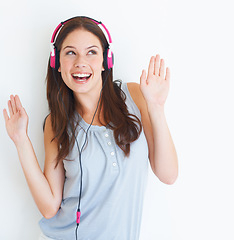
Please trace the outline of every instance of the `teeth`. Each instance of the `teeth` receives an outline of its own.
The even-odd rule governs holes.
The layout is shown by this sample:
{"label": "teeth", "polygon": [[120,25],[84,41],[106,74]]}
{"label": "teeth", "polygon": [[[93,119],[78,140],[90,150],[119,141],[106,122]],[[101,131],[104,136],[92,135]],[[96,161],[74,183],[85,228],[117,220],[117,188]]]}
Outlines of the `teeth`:
{"label": "teeth", "polygon": [[77,77],[81,78],[86,77],[88,77],[92,74],[81,73],[83,74],[77,73],[79,74],[71,74],[75,77]]}

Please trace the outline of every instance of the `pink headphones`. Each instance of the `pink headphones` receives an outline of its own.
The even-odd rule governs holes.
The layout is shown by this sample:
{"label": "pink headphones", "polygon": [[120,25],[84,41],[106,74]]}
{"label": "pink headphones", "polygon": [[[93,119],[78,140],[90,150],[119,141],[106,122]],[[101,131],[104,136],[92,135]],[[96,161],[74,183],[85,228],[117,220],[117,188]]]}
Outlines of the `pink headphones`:
{"label": "pink headphones", "polygon": [[[83,18],[87,18],[91,20],[98,25],[104,34],[108,43],[108,47],[104,50],[104,66],[105,70],[111,69],[113,66],[114,62],[114,58],[113,53],[111,49],[112,44],[112,40],[109,32],[103,23],[95,20],[91,18],[87,17],[81,16]],[[52,36],[51,41],[50,63],[51,68],[56,69],[58,69],[59,63],[59,55],[55,46],[56,39],[59,32],[65,24],[76,17],[74,17],[60,23],[56,28]]]}

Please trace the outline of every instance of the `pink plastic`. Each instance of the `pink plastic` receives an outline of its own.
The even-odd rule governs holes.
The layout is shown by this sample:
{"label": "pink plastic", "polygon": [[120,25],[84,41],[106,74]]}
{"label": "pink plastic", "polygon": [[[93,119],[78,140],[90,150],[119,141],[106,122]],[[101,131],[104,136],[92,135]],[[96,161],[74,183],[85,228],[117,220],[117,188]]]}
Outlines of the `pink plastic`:
{"label": "pink plastic", "polygon": [[81,213],[79,212],[77,212],[77,220],[76,221],[78,225],[80,223],[80,219]]}
{"label": "pink plastic", "polygon": [[96,21],[93,19],[91,19],[92,21],[98,25],[100,25],[98,24],[102,25],[105,30],[107,34],[109,39],[109,43],[112,43],[112,39],[108,30],[103,23],[100,23]]}
{"label": "pink plastic", "polygon": [[62,24],[60,23],[55,30],[53,34],[51,39],[51,43],[54,43],[55,37],[59,29],[61,28]]}
{"label": "pink plastic", "polygon": [[[56,58],[55,53],[55,49],[53,49],[50,54],[50,66],[53,68],[55,68],[55,60]],[[60,28],[61,28],[62,24],[60,23],[56,28],[52,36],[51,40],[51,44],[54,44],[55,39],[56,35]]]}
{"label": "pink plastic", "polygon": [[[55,68],[55,53],[50,52],[52,53],[49,55],[51,55],[50,60],[50,66],[53,68]],[[55,51],[54,49],[53,51]]]}
{"label": "pink plastic", "polygon": [[[53,34],[51,39],[51,43],[54,44],[57,33],[63,25],[67,22],[71,20],[72,19],[68,19],[68,20],[64,22],[59,24],[56,28]],[[108,50],[107,59],[107,64],[109,69],[113,67],[113,62],[112,55],[113,53],[108,51],[112,51],[110,50]],[[50,66],[53,68],[55,68],[56,63],[55,65],[56,58],[55,54],[55,50],[54,48],[52,52],[51,50],[50,62]],[[108,36],[109,40],[109,44],[113,43],[112,42],[111,36],[108,30],[103,23],[98,22],[93,19],[91,19],[92,21],[98,25],[100,24],[105,30]],[[108,56],[111,55],[111,57]]]}
{"label": "pink plastic", "polygon": [[[109,69],[113,67],[112,53],[111,51],[111,57],[108,56],[107,58],[108,66]],[[110,51],[109,49],[108,51]],[[108,54],[109,56],[109,53]]]}
{"label": "pink plastic", "polygon": [[109,39],[109,43],[112,43],[112,39],[109,32],[103,23],[101,23],[101,24],[105,30],[108,35]]}

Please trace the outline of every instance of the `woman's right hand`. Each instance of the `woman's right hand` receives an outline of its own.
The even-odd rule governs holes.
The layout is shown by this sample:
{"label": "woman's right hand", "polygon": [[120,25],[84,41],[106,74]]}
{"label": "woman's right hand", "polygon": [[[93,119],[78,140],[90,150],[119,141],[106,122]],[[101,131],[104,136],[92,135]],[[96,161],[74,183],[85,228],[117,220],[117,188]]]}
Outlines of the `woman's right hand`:
{"label": "woman's right hand", "polygon": [[26,112],[24,108],[23,108],[19,98],[16,94],[16,96],[11,95],[10,98],[9,102],[8,100],[9,117],[6,109],[3,110],[3,113],[5,121],[7,132],[9,136],[15,144],[16,145],[20,143],[21,143],[22,139],[27,136],[28,121],[28,117]]}

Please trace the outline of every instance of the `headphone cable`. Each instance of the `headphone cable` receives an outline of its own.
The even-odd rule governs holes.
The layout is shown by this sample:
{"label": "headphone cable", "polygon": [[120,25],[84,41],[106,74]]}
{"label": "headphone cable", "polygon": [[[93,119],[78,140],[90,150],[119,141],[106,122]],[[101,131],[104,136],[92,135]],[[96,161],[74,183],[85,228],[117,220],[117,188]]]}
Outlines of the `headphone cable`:
{"label": "headphone cable", "polygon": [[102,90],[101,88],[99,99],[93,116],[91,122],[88,127],[85,133],[86,134],[84,142],[80,150],[80,148],[74,130],[71,125],[69,117],[67,113],[66,109],[61,93],[57,79],[55,74],[55,70],[56,69],[52,68],[53,76],[56,83],[58,89],[58,93],[63,106],[68,123],[69,126],[71,130],[72,136],[74,137],[77,147],[79,154],[80,173],[80,189],[79,194],[78,205],[76,213],[76,228],[75,232],[76,240],[79,238],[77,238],[78,234],[78,228],[79,226],[81,213],[80,208],[81,197],[83,184],[82,185],[83,177],[82,158],[82,152],[87,142],[88,135],[89,129],[90,129],[92,125],[98,109],[100,102],[103,89],[106,83],[108,77],[111,71],[108,68],[108,73],[103,83]]}

